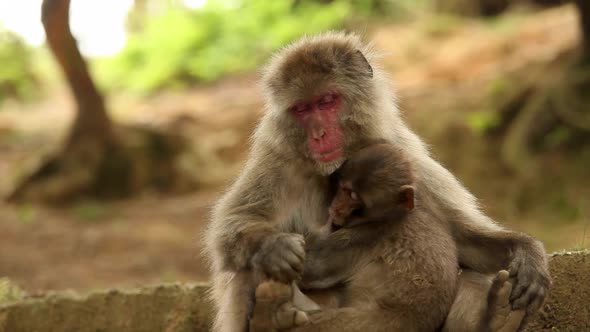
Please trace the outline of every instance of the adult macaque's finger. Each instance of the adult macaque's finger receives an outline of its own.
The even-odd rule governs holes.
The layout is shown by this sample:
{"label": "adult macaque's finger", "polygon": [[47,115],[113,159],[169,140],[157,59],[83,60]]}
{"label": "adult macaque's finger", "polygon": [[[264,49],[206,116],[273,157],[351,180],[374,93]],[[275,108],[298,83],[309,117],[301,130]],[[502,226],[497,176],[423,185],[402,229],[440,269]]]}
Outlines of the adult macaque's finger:
{"label": "adult macaque's finger", "polygon": [[537,295],[528,307],[527,309],[527,313],[531,314],[536,312],[536,311],[540,309],[543,304],[545,299],[546,293],[544,289],[541,289],[538,293]]}
{"label": "adult macaque's finger", "polygon": [[541,290],[541,286],[537,284],[532,284],[534,285],[530,286],[524,294],[514,302],[513,307],[518,308],[528,308],[529,305],[538,294]]}

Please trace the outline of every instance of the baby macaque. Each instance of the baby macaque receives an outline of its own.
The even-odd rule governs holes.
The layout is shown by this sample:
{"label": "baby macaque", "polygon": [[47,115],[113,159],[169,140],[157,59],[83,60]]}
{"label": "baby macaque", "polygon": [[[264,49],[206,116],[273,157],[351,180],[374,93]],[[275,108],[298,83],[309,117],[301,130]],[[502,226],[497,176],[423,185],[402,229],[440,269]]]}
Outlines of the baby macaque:
{"label": "baby macaque", "polygon": [[[318,234],[310,235],[306,240],[306,255],[304,271],[300,286],[306,290],[321,289],[342,286],[333,302],[336,311],[355,309],[347,329],[374,331],[432,331],[442,326],[455,297],[459,270],[456,247],[444,218],[438,207],[422,199],[414,187],[414,177],[410,163],[400,150],[389,144],[374,144],[354,154],[335,174],[335,193],[330,205],[328,222]],[[313,322],[305,326],[304,331],[322,330],[323,322],[316,326]],[[341,314],[334,315],[341,318]]]}

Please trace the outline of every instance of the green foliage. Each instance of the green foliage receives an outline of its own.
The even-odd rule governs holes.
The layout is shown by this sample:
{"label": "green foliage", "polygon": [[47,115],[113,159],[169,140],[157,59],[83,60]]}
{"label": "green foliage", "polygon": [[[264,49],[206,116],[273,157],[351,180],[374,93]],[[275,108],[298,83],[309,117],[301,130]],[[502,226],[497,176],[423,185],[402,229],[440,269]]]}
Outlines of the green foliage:
{"label": "green foliage", "polygon": [[6,278],[0,278],[0,303],[4,302],[8,302],[20,300],[25,296],[25,292],[16,285]]}
{"label": "green foliage", "polygon": [[0,102],[7,97],[25,99],[34,96],[36,85],[36,80],[31,70],[31,62],[32,51],[25,44],[23,40],[13,33],[0,27]]}
{"label": "green foliage", "polygon": [[561,146],[566,143],[572,139],[573,131],[568,127],[563,126],[559,126],[554,129],[542,138],[543,140],[543,145],[545,149],[557,148],[557,147]]}
{"label": "green foliage", "polygon": [[504,77],[498,77],[490,82],[488,86],[489,97],[493,99],[500,99],[508,93],[514,88],[510,81]]}
{"label": "green foliage", "polygon": [[295,6],[292,0],[255,0],[245,1],[237,6],[230,6],[226,2],[210,0],[204,7],[197,10],[191,10],[180,8],[171,9],[146,21],[145,29],[131,36],[125,49],[117,57],[100,61],[98,73],[109,87],[123,87],[140,92],[146,92],[165,87],[176,87],[197,81],[208,82],[216,79],[225,74],[250,70],[255,67],[273,51],[304,34],[311,34],[339,27],[350,12],[351,7],[348,1],[334,1],[328,4],[323,4],[313,1],[302,1]]}
{"label": "green foliage", "polygon": [[479,134],[483,134],[489,129],[495,126],[497,126],[500,120],[497,112],[488,110],[489,111],[476,111],[470,112],[466,114],[466,121],[469,127]]}
{"label": "green foliage", "polygon": [[566,193],[562,191],[554,200],[552,203],[552,209],[558,212],[561,217],[561,223],[577,221],[581,215],[580,207],[575,200],[570,198]]}
{"label": "green foliage", "polygon": [[22,206],[18,207],[17,212],[18,220],[23,223],[26,224],[34,223],[37,218],[38,214],[38,211],[32,206],[27,204]]}
{"label": "green foliage", "polygon": [[76,216],[82,220],[90,222],[98,221],[106,218],[109,213],[108,208],[103,205],[99,202],[95,201],[84,201],[77,204],[73,207],[73,212]]}

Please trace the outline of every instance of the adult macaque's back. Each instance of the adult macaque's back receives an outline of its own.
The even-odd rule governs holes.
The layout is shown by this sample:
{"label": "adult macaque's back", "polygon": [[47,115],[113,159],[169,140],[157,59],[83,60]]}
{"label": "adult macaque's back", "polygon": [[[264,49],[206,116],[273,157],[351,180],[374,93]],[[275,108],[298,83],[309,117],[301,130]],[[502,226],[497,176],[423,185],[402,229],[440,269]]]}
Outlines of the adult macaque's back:
{"label": "adult macaque's back", "polygon": [[512,255],[494,252],[497,247],[504,246],[507,233],[479,210],[475,198],[444,168],[431,158],[424,144],[406,125],[401,118],[385,74],[373,65],[374,56],[357,36],[340,33],[327,33],[316,37],[304,38],[278,52],[266,67],[262,84],[266,97],[266,112],[254,134],[250,155],[242,173],[216,205],[206,236],[206,252],[211,262],[213,283],[212,296],[216,304],[217,315],[214,326],[215,331],[245,331],[255,287],[265,277],[287,282],[300,276],[304,260],[304,245],[301,234],[306,227],[316,227],[327,219],[328,175],[337,169],[349,155],[375,140],[385,140],[403,150],[415,167],[417,190],[440,207],[451,226],[451,230],[458,247],[459,265],[485,273],[495,272],[510,264],[514,285],[513,294],[515,306],[536,310],[542,302],[549,284],[546,258],[541,244],[526,237],[511,237]]}

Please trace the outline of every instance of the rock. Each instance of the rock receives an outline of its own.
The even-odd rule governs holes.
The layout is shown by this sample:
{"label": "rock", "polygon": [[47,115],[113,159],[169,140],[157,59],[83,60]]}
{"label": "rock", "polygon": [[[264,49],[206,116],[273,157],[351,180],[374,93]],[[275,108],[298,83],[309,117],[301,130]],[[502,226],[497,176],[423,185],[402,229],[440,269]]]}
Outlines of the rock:
{"label": "rock", "polygon": [[211,311],[206,295],[208,287],[202,284],[185,285],[173,284],[135,290],[115,290],[95,292],[85,296],[59,293],[30,298],[5,305],[0,304],[0,332],[87,332],[110,331],[145,332],[151,331],[174,332],[197,332],[209,330]]}
{"label": "rock", "polygon": [[[0,332],[84,332],[113,331],[140,332],[197,332],[209,330],[212,314],[212,309],[206,295],[209,288],[206,284],[173,284],[135,290],[118,290],[102,291],[83,296],[73,293],[60,292],[36,297],[29,297],[19,301],[0,303]],[[550,255],[550,266],[554,284],[549,297],[542,310],[531,319],[525,331],[590,331],[590,250],[579,252],[567,252]],[[0,295],[3,289],[0,282]]]}

